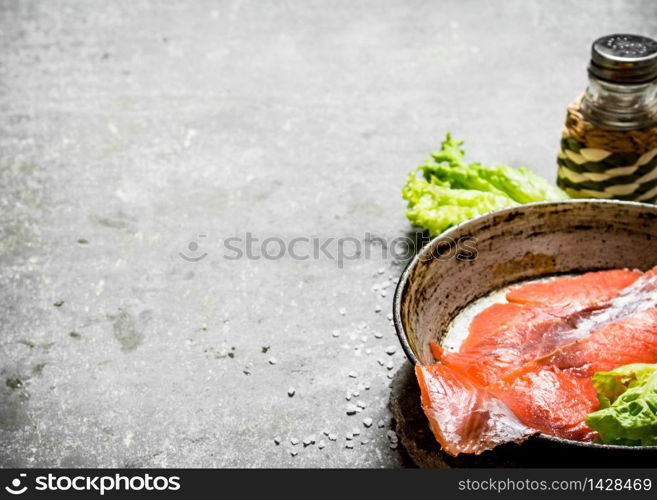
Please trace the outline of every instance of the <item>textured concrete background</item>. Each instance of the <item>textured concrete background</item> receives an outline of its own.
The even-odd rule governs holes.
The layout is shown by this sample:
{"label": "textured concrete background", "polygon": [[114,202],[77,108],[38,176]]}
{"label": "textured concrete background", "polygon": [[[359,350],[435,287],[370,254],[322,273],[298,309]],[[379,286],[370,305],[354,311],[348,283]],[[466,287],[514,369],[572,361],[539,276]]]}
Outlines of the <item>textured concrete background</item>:
{"label": "textured concrete background", "polygon": [[[404,360],[400,348],[391,356],[384,351],[397,343],[386,315],[400,264],[379,256],[346,262],[342,270],[332,260],[225,260],[222,239],[250,231],[256,236],[364,237],[366,232],[390,240],[408,233],[399,191],[406,175],[449,130],[465,139],[470,158],[528,165],[551,179],[566,104],[583,88],[590,41],[615,30],[657,35],[656,1],[435,1],[161,2],[138,0],[116,2],[2,1],[0,24],[0,466],[396,466],[405,463],[399,451],[389,448],[388,378]],[[346,416],[347,404],[364,403],[356,415]],[[206,257],[196,263],[183,260],[178,252]],[[290,443],[314,435],[315,444]],[[347,432],[360,431],[348,449]],[[337,434],[337,441],[328,440],[322,430]],[[361,394],[345,401],[350,390]]]}

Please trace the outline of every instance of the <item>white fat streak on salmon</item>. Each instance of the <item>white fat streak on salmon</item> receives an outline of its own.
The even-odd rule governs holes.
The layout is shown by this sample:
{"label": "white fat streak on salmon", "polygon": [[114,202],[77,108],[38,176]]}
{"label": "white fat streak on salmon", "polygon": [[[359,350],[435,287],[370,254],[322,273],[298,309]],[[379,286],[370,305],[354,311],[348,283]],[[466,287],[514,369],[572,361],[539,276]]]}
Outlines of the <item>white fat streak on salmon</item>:
{"label": "white fat streak on salmon", "polygon": [[622,320],[632,315],[657,307],[657,271],[651,270],[640,277],[631,285],[624,289],[615,297],[602,306],[591,311],[590,315],[586,315],[578,319],[576,326],[572,330],[572,335],[563,338],[574,341],[584,338],[603,327]]}
{"label": "white fat streak on salmon", "polygon": [[[638,278],[635,282],[624,289],[615,297],[598,305],[564,315],[560,315],[555,311],[555,323],[547,330],[538,343],[528,344],[517,347],[521,350],[532,352],[536,358],[548,355],[556,349],[570,343],[586,338],[596,331],[606,326],[623,320],[632,315],[657,307],[657,271],[651,270]],[[501,355],[505,349],[501,351],[492,351],[491,354]]]}

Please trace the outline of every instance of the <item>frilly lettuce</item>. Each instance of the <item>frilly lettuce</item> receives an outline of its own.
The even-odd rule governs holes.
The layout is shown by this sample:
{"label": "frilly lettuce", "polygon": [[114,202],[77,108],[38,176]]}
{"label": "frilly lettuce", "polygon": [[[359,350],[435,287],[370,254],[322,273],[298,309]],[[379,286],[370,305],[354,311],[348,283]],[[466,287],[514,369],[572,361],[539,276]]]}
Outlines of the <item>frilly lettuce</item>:
{"label": "frilly lettuce", "polygon": [[632,445],[657,445],[657,364],[630,364],[608,372],[599,372],[594,375],[592,380],[594,386],[598,392],[598,398],[600,402],[600,409],[586,416],[586,424],[592,429],[598,432],[598,441],[607,444]]}
{"label": "frilly lettuce", "polygon": [[568,196],[558,188],[526,168],[514,168],[506,165],[492,166],[484,166],[478,163],[466,163],[461,140],[455,139],[448,133],[441,145],[441,150],[433,153],[425,163],[409,174],[406,184],[402,191],[403,198],[408,202],[407,216],[410,222],[429,231],[431,235],[437,235],[450,227],[485,213],[518,204],[537,201],[566,199]]}

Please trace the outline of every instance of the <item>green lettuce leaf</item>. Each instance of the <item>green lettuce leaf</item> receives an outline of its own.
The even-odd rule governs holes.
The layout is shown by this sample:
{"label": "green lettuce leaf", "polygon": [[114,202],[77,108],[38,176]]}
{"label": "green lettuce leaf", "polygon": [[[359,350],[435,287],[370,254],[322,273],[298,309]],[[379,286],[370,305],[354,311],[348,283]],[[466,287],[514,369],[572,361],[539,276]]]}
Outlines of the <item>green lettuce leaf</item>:
{"label": "green lettuce leaf", "polygon": [[499,165],[491,167],[478,166],[477,171],[480,177],[486,180],[500,190],[504,192],[515,201],[519,203],[529,203],[538,201],[567,199],[568,195],[555,185],[552,185],[543,178],[525,167],[514,168],[506,165]]}
{"label": "green lettuce leaf", "polygon": [[483,213],[507,207],[515,204],[510,198],[490,192],[486,192],[469,189],[456,189],[443,185],[440,181],[430,182],[417,178],[415,174],[411,173],[403,190],[403,197],[410,203],[406,214],[410,222],[429,231],[430,235],[438,235],[450,227],[475,217]]}
{"label": "green lettuce leaf", "polygon": [[408,202],[407,217],[411,223],[429,231],[434,237],[450,227],[485,213],[518,204],[538,201],[567,199],[568,195],[525,167],[515,168],[506,165],[492,166],[484,166],[478,163],[466,163],[462,140],[452,138],[451,134],[447,133],[439,151],[434,151],[425,163],[409,174],[406,184],[402,191],[403,198]]}
{"label": "green lettuce leaf", "polygon": [[634,445],[657,445],[657,364],[629,364],[608,372],[599,372],[594,375],[592,380],[594,386],[598,392],[598,398],[600,402],[600,410],[589,414],[586,418],[586,423],[592,429],[598,432],[600,442],[607,444]]}

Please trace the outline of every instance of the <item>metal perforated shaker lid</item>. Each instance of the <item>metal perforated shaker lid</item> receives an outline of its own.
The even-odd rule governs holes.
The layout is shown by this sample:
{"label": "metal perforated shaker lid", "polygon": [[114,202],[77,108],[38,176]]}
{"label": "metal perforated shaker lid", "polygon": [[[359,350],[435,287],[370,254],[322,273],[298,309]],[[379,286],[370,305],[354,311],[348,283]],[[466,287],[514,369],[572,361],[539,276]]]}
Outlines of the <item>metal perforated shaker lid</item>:
{"label": "metal perforated shaker lid", "polygon": [[599,38],[593,43],[589,71],[591,75],[603,80],[618,83],[646,83],[657,79],[657,41],[644,36],[628,34],[614,34]]}

